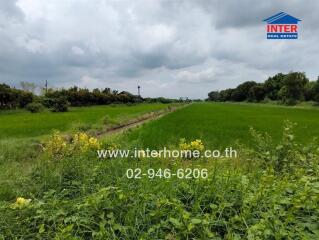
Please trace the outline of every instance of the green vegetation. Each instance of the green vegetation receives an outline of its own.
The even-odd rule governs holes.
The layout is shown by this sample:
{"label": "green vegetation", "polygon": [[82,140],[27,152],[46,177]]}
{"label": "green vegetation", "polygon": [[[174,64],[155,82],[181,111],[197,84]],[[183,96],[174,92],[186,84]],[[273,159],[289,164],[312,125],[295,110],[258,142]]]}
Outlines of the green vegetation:
{"label": "green vegetation", "polygon": [[317,81],[311,81],[306,77],[305,73],[295,72],[291,72],[287,74],[279,73],[273,77],[269,77],[264,83],[257,83],[253,81],[248,81],[243,83],[239,85],[233,89],[232,88],[220,91],[213,91],[208,94],[208,101],[219,101],[221,102],[230,101],[240,102],[245,101],[253,102],[270,101],[278,101],[284,104],[289,105],[294,105],[302,101],[311,101],[319,103],[319,77]]}
{"label": "green vegetation", "polygon": [[32,102],[32,103],[27,104],[25,108],[26,108],[26,110],[32,113],[37,113],[42,111],[44,107],[43,106],[41,103]]}
{"label": "green vegetation", "polygon": [[[312,137],[318,135],[319,110],[310,109],[297,109],[285,107],[227,104],[196,103],[185,107],[122,135],[98,140],[83,133],[79,133],[66,136],[57,132],[31,146],[24,141],[12,139],[7,148],[1,148],[0,163],[0,239],[185,239],[319,239],[319,156],[318,141],[309,141]],[[131,149],[141,146],[166,146],[171,149],[211,149],[212,144],[229,146],[237,138],[241,146],[239,157],[230,159],[194,159],[192,154],[188,159],[135,158],[97,159],[96,149]],[[122,106],[106,107],[76,108],[66,113],[40,113],[36,114],[14,111],[1,113],[0,120],[7,115],[7,127],[11,116],[12,125],[17,124],[13,121],[21,115],[44,117],[37,122],[40,126],[52,116],[76,115],[75,119],[92,123],[103,117],[107,108],[108,116],[104,121],[109,122],[116,118],[125,118],[144,111],[156,108],[160,109],[164,105],[138,105],[132,107]],[[146,176],[139,179],[129,179],[126,175],[127,169],[141,168],[144,173],[149,169],[169,169],[174,173],[177,169],[196,168],[208,170],[208,178],[178,179],[175,175],[170,178],[157,177],[150,179]],[[12,130],[3,137],[21,136],[21,132]],[[288,121],[284,123],[286,119],[297,122],[297,127]],[[69,126],[75,122],[68,119]],[[274,139],[263,132],[268,132]],[[64,124],[64,130],[69,128]]]}
{"label": "green vegetation", "polygon": [[36,87],[34,84],[26,82],[21,82],[22,89],[11,88],[8,84],[0,84],[0,109],[12,109],[23,108],[27,105],[33,102],[40,103],[55,112],[66,112],[68,105],[75,106],[86,106],[101,105],[118,104],[122,103],[126,104],[147,103],[164,103],[185,102],[189,102],[189,100],[173,99],[169,99],[161,97],[155,98],[143,98],[138,95],[134,95],[126,91],[119,92],[116,90],[112,90],[109,88],[90,90],[86,88],[80,88],[76,86],[66,89],[55,89],[51,88],[47,89],[42,89],[42,93],[39,95],[34,94]]}
{"label": "green vegetation", "polygon": [[106,106],[78,107],[70,108],[70,112],[58,113],[54,113],[47,111],[39,113],[33,114],[23,110],[16,110],[0,111],[0,139],[30,137],[35,137],[51,133],[52,129],[64,131],[77,126],[85,125],[89,128],[98,123],[102,118],[107,116],[112,119],[117,121],[126,120],[130,118],[136,117],[141,114],[162,109],[167,107],[167,105],[161,104],[141,104],[133,106],[119,105],[114,106],[110,105]]}
{"label": "green vegetation", "polygon": [[296,128],[296,135],[299,141],[305,143],[309,143],[313,137],[319,136],[319,111],[316,109],[308,109],[287,107],[268,105],[260,105],[220,103],[195,103],[170,114],[148,124],[143,128],[132,132],[125,137],[130,142],[134,142],[136,138],[140,140],[138,143],[145,147],[157,148],[169,144],[176,144],[180,138],[185,138],[190,140],[198,138],[203,140],[207,144],[212,147],[223,147],[232,146],[237,140],[242,144],[251,144],[251,139],[248,132],[249,127],[253,127],[260,131],[267,132],[273,137],[276,143],[280,138],[284,120],[289,120],[298,124]]}

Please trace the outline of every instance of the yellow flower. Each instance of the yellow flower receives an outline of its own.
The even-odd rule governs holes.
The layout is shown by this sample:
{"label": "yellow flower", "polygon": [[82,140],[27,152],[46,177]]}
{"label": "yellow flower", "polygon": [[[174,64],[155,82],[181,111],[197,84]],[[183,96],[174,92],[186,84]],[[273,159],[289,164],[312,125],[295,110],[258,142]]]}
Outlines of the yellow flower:
{"label": "yellow flower", "polygon": [[190,145],[191,150],[197,150],[202,151],[204,148],[204,146],[201,140],[197,139],[196,140],[191,142]]}
{"label": "yellow flower", "polygon": [[[193,152],[196,151],[200,151],[200,152],[204,150],[204,145],[200,139],[195,139],[197,140],[192,141],[189,143],[187,143],[185,139],[181,139],[180,142],[179,146],[181,150],[189,151]],[[192,155],[189,157],[187,158],[192,158],[193,155]]]}
{"label": "yellow flower", "polygon": [[72,141],[66,140],[68,139],[57,131],[52,134],[52,135],[50,139],[45,145],[45,151],[49,153],[52,156],[56,157],[61,158],[64,156],[75,154],[79,152],[86,152],[90,150],[94,150],[100,147],[100,144],[96,138],[92,137],[91,137],[85,133],[81,132],[74,134]]}
{"label": "yellow flower", "polygon": [[85,142],[83,141],[87,141],[89,137],[88,136],[87,134],[83,133],[79,133],[79,140]]}
{"label": "yellow flower", "polygon": [[92,137],[89,139],[89,143],[93,145],[96,145],[97,143],[97,139]]}
{"label": "yellow flower", "polygon": [[29,205],[29,204],[31,201],[31,199],[26,199],[22,197],[19,197],[15,200],[17,201],[13,204],[12,205],[11,207],[15,209],[18,208],[20,209],[28,205]]}

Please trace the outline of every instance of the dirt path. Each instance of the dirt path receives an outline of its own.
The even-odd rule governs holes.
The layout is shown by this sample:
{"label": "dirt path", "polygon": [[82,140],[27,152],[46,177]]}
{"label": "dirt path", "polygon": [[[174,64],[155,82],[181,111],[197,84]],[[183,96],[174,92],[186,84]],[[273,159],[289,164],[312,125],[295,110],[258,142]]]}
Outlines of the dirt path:
{"label": "dirt path", "polygon": [[186,104],[181,106],[168,108],[164,110],[160,110],[156,112],[153,112],[147,113],[137,118],[131,120],[127,122],[121,123],[117,126],[110,127],[106,129],[103,131],[97,133],[95,137],[100,138],[110,135],[123,132],[129,129],[138,127],[139,126],[145,123],[153,120],[158,119],[167,114],[175,111],[184,107],[188,105],[189,104]]}

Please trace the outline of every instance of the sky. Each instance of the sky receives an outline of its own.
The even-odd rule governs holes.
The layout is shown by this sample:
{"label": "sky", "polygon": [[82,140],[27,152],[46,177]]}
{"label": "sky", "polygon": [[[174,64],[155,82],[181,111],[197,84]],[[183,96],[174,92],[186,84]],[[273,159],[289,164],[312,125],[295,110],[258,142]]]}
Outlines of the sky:
{"label": "sky", "polygon": [[[137,93],[137,85],[141,86],[142,97],[162,97],[177,98],[181,97],[198,98],[206,98],[208,92],[233,87],[245,81],[263,82],[268,77],[280,72],[298,71],[305,72],[310,80],[315,80],[319,74],[319,0],[270,0],[264,1],[242,0],[184,0],[117,0],[0,0],[0,83],[5,83],[18,88],[21,81],[32,82],[41,87],[48,81],[49,87],[61,88],[75,85],[92,89],[109,87],[116,90]],[[299,40],[266,40],[266,25],[262,20],[282,11],[302,20],[299,25]]]}

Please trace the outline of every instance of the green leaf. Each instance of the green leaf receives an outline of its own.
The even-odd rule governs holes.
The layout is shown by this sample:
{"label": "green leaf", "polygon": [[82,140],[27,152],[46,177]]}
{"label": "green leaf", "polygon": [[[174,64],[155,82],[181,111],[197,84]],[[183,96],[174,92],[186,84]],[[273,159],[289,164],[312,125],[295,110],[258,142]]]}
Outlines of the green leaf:
{"label": "green leaf", "polygon": [[191,223],[196,224],[200,224],[202,221],[200,219],[194,218],[192,220],[191,218]]}
{"label": "green leaf", "polygon": [[44,224],[41,224],[39,230],[39,232],[40,234],[45,232],[45,229]]}
{"label": "green leaf", "polygon": [[171,218],[173,217],[169,218],[169,220],[173,225],[177,227],[181,227],[182,225],[180,221],[175,218]]}

